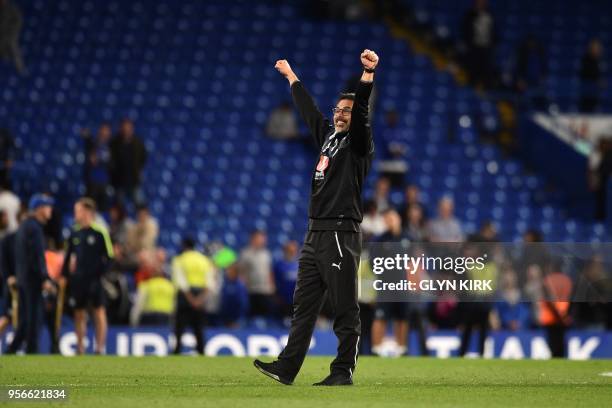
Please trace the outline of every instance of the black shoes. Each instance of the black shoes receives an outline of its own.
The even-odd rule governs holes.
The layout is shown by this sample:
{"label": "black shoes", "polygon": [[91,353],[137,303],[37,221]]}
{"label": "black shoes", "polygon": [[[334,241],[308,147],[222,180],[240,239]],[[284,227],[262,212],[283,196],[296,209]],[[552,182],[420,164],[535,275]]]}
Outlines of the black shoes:
{"label": "black shoes", "polygon": [[[278,362],[266,363],[256,359],[253,364],[261,372],[267,376],[285,385],[293,385],[293,378],[282,371],[278,366]],[[315,386],[342,386],[353,385],[352,378],[342,373],[332,373],[322,381],[312,384]]]}
{"label": "black shoes", "polygon": [[312,385],[316,386],[342,386],[353,385],[353,379],[345,374],[335,373],[336,374],[331,374],[323,380]]}
{"label": "black shoes", "polygon": [[261,361],[256,359],[254,362],[254,366],[261,372],[267,376],[285,385],[293,385],[293,378],[291,378],[282,372],[279,368],[276,362],[269,363],[265,363]]}

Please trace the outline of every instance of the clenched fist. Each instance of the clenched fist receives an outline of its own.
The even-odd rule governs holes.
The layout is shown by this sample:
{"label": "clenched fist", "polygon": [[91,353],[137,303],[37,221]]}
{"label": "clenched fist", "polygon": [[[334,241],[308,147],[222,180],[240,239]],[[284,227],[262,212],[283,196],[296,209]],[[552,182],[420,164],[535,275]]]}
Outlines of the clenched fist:
{"label": "clenched fist", "polygon": [[283,75],[289,82],[291,84],[299,79],[296,76],[288,62],[289,61],[282,59],[284,60],[278,60],[275,65],[275,67],[279,73]]}
{"label": "clenched fist", "polygon": [[361,53],[360,58],[361,62],[365,69],[375,69],[379,61],[379,57],[378,56],[375,52],[368,49],[366,49]]}
{"label": "clenched fist", "polygon": [[275,65],[275,67],[282,75],[286,77],[291,73],[293,72],[290,65],[289,65],[288,61],[283,59],[284,60],[278,60]]}

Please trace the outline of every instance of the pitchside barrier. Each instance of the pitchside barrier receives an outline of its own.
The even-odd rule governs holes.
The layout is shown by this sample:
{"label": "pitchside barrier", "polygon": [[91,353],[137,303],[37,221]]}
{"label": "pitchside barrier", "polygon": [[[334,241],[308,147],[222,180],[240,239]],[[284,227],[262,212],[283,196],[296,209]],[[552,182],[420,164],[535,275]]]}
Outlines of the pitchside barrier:
{"label": "pitchside barrier", "polygon": [[[211,356],[231,355],[236,356],[276,356],[282,349],[287,340],[287,330],[277,329],[261,331],[241,329],[234,330],[220,329],[208,329],[206,333],[206,355]],[[171,354],[174,344],[174,337],[168,328],[147,328],[113,327],[108,330],[107,354],[122,356],[143,356],[147,355],[164,356]],[[518,359],[544,359],[551,358],[544,331],[520,331],[516,332],[498,331],[490,333],[485,346],[485,358]],[[569,359],[580,360],[612,358],[612,332],[569,330],[566,336],[566,344]],[[428,334],[427,341],[430,355],[441,358],[456,356],[460,345],[460,334],[455,331],[437,331]],[[332,331],[315,331],[311,345],[310,355],[326,355],[331,357],[336,354],[337,340]],[[60,337],[60,352],[66,356],[76,355],[76,334],[71,331],[63,331]],[[183,336],[183,354],[194,354],[195,338],[190,332]],[[409,341],[409,355],[419,355],[416,333],[411,333]],[[50,348],[49,340],[46,334],[41,336],[40,349],[42,353],[47,353]],[[94,333],[90,330],[86,340],[88,352],[92,352]],[[12,332],[6,334],[0,341],[0,349],[4,350],[8,341],[12,339]],[[476,352],[476,336],[473,336],[470,351]]]}

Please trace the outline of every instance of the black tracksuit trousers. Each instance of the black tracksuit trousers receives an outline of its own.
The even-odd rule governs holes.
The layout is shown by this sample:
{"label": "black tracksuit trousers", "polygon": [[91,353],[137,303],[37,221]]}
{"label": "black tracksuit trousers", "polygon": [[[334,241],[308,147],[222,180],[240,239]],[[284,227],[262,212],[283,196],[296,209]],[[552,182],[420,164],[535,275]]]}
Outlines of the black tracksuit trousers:
{"label": "black tracksuit trousers", "polygon": [[6,352],[11,353],[16,353],[21,347],[24,341],[26,342],[26,354],[34,354],[38,353],[38,344],[40,328],[43,310],[42,284],[38,282],[27,286],[18,285],[19,295],[19,319],[14,337]]}
{"label": "black tracksuit trousers", "polygon": [[293,312],[288,342],[278,359],[283,371],[292,378],[296,376],[301,367],[309,347],[317,318],[326,294],[330,302],[335,318],[333,328],[338,340],[337,356],[330,366],[331,373],[341,373],[352,376],[357,360],[359,338],[361,330],[357,297],[357,273],[361,248],[361,233],[349,231],[308,231],[300,256],[298,276],[293,301]]}
{"label": "black tracksuit trousers", "polygon": [[[196,340],[196,349],[199,354],[203,355],[205,351],[204,328],[204,311],[190,305],[186,297],[180,290],[177,295],[177,307],[175,316],[174,327],[176,342],[174,352],[174,354],[180,354],[182,347],[182,336],[187,327],[191,327]],[[191,288],[190,291],[194,296],[198,296],[202,293],[202,289],[196,288]]]}

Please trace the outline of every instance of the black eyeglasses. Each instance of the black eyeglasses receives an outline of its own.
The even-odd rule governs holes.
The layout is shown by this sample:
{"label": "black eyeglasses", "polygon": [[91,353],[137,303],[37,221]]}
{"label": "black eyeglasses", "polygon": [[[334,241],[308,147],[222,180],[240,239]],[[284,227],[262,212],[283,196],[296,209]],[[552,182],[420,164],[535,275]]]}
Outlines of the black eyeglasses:
{"label": "black eyeglasses", "polygon": [[347,116],[353,111],[349,108],[344,108],[342,109],[335,107],[332,109],[333,114],[340,114],[344,116]]}

